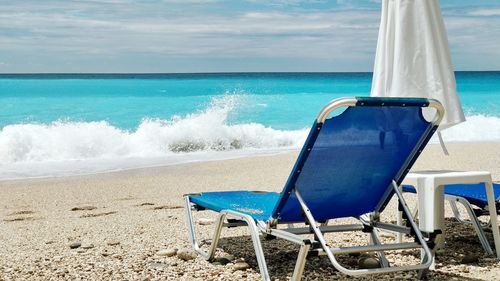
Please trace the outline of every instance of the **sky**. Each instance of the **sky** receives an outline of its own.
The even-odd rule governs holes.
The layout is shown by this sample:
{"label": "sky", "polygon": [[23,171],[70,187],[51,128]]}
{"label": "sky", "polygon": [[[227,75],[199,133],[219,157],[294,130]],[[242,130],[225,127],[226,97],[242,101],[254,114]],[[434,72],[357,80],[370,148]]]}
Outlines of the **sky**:
{"label": "sky", "polygon": [[[380,0],[158,0],[88,0],[84,1],[68,0],[0,0],[0,73],[82,73],[203,72],[237,72],[310,71],[332,72],[343,71],[372,71],[380,16]],[[442,11],[448,34],[453,63],[455,70],[500,70],[500,0],[440,0]],[[407,1],[428,1],[424,0],[402,0]]]}

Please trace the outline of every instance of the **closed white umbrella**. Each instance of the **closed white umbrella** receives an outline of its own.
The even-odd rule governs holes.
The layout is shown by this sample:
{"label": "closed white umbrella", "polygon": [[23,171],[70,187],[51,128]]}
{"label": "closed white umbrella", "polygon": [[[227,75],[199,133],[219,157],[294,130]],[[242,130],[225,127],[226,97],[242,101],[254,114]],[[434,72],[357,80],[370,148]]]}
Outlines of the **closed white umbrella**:
{"label": "closed white umbrella", "polygon": [[442,103],[446,111],[440,126],[440,131],[465,121],[460,101],[456,93],[456,83],[451,61],[446,31],[442,17],[438,0],[382,0],[382,12],[374,68],[371,96],[386,97],[420,97],[437,99]]}

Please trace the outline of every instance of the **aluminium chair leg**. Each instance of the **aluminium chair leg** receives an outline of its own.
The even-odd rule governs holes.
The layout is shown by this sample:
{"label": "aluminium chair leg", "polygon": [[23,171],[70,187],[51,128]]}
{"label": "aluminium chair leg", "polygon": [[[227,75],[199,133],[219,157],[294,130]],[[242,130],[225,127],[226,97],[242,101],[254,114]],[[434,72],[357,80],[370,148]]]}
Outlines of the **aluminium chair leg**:
{"label": "aluminium chair leg", "polygon": [[473,222],[465,220],[464,220],[461,215],[456,204],[456,202],[458,199],[457,197],[453,196],[446,196],[452,210],[455,219],[461,223],[467,224],[471,224]]}
{"label": "aluminium chair leg", "polygon": [[[325,253],[332,264],[338,271],[353,276],[357,276],[369,274],[382,273],[410,270],[418,270],[428,268],[432,263],[432,254],[427,244],[418,227],[412,219],[409,220],[412,229],[413,229],[415,237],[417,241],[414,243],[407,243],[406,247],[401,247],[401,245],[394,244],[392,247],[386,246],[362,246],[358,247],[359,251],[346,248],[333,248],[327,243],[325,238],[311,211],[305,202],[298,190],[294,190],[297,200],[300,205],[306,220],[309,224],[313,233],[316,235],[317,239],[321,246],[323,252]],[[335,254],[357,252],[361,252],[363,248],[369,251],[379,251],[401,249],[408,248],[424,248],[424,262],[416,265],[407,265],[384,268],[366,269],[349,269],[341,265],[335,258]],[[411,214],[404,201],[404,199],[398,189],[397,183],[393,180],[392,184],[395,189],[398,198],[403,204],[404,213],[411,218]]]}
{"label": "aluminium chair leg", "polygon": [[427,277],[427,275],[429,271],[429,269],[422,269],[417,272],[417,279],[420,280],[425,280]]}
{"label": "aluminium chair leg", "polygon": [[[374,245],[382,245],[382,243],[380,241],[378,233],[378,230],[374,228],[370,233],[371,237],[371,239]],[[377,256],[379,257],[381,267],[385,268],[388,267],[389,267],[389,263],[385,256],[384,252],[377,252]]]}
{"label": "aluminium chair leg", "polygon": [[215,254],[218,243],[223,225],[226,215],[223,213],[220,214],[216,222],[215,226],[215,230],[212,238],[212,242],[207,253],[201,249],[197,239],[196,229],[192,214],[192,207],[188,197],[186,197],[185,202],[185,206],[187,218],[188,228],[190,241],[194,250],[199,254],[206,260],[212,260]]}
{"label": "aluminium chair leg", "polygon": [[228,215],[244,221],[247,223],[252,240],[260,272],[263,281],[269,281],[270,279],[261,242],[259,236],[259,230],[253,218],[247,215],[236,212],[229,210],[225,210],[220,212]]}
{"label": "aluminium chair leg", "polygon": [[476,232],[484,250],[486,251],[488,255],[493,255],[493,252],[482,227],[481,223],[475,214],[473,210],[471,205],[464,199],[459,197],[457,197],[457,201],[462,204],[465,208],[469,216],[471,222]]}

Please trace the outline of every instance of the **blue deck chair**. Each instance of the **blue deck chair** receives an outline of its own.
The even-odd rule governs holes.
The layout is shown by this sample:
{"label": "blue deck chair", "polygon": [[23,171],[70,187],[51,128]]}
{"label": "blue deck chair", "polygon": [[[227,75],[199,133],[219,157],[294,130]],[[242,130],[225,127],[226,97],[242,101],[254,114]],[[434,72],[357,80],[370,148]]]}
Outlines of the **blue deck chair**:
{"label": "blue deck chair", "polygon": [[[452,185],[445,185],[444,190],[445,196],[445,200],[449,203],[455,218],[460,222],[466,224],[471,224],[474,228],[483,248],[488,255],[493,255],[493,251],[487,239],[483,229],[491,226],[490,224],[484,225],[479,221],[478,216],[489,215],[487,198],[484,184],[454,184]],[[497,213],[500,214],[500,184],[493,183],[493,189],[496,205]],[[468,220],[463,219],[457,206],[459,202],[465,209],[470,219]],[[417,193],[413,186],[404,185],[402,189],[405,192]],[[474,209],[473,205],[479,207]]]}
{"label": "blue deck chair", "polygon": [[[381,221],[379,215],[394,194],[401,200],[405,213],[412,217],[398,187],[441,121],[444,110],[440,103],[434,100],[411,98],[341,98],[333,101],[323,108],[316,119],[287,181],[281,193],[243,191],[209,192],[185,195],[185,199],[190,240],[194,249],[207,260],[213,260],[222,227],[249,226],[260,272],[263,280],[270,280],[261,244],[259,234],[283,239],[298,244],[300,249],[291,280],[301,280],[308,253],[326,255],[336,269],[346,274],[354,276],[372,273],[387,273],[402,270],[425,270],[431,265],[433,257],[425,239],[412,219],[409,226],[399,226]],[[193,210],[211,210],[219,213],[212,242],[207,252],[201,249],[197,240],[196,231],[192,214]],[[359,252],[375,252],[379,255],[381,267],[373,269],[348,268],[338,262],[335,256]],[[339,247],[326,242],[324,233],[363,231],[370,235],[372,244],[353,247]],[[384,256],[384,251],[402,250],[407,249],[423,249],[424,255],[421,263],[390,267]],[[377,235],[380,230],[405,233],[414,237],[416,242],[382,244]],[[327,225],[325,221],[352,216],[360,221],[356,224]],[[422,116],[423,107],[432,107],[436,113],[434,120],[428,121]],[[327,118],[334,113],[338,113],[342,109],[346,109],[337,116]],[[297,223],[306,223],[305,227],[296,227]]]}

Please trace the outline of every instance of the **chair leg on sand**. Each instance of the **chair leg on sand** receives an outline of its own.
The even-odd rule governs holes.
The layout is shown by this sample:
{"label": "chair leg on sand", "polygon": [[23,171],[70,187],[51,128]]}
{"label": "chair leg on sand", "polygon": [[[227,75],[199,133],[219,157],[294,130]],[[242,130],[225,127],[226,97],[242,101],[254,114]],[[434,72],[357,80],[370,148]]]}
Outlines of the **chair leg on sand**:
{"label": "chair leg on sand", "polygon": [[[339,225],[331,225],[317,222],[299,192],[295,190],[296,197],[305,216],[305,220],[310,226],[296,228],[278,229],[273,225],[269,225],[262,221],[257,221],[249,215],[230,210],[221,210],[216,223],[211,245],[207,251],[202,250],[198,241],[192,211],[194,205],[190,201],[189,196],[185,197],[186,210],[190,241],[195,251],[207,260],[213,260],[220,237],[222,228],[226,226],[248,226],[253,244],[259,269],[263,280],[271,280],[268,271],[259,235],[262,234],[284,239],[300,246],[293,274],[291,280],[300,280],[303,274],[308,253],[312,251],[318,254],[327,255],[333,266],[339,271],[352,276],[357,276],[369,273],[386,273],[404,270],[419,270],[419,276],[424,276],[426,270],[432,262],[432,254],[411,216],[410,212],[399,191],[395,191],[402,203],[402,210],[409,219],[410,227],[396,226],[379,222],[377,216],[368,215],[366,219],[360,218],[361,224]],[[353,247],[331,247],[326,241],[324,234],[331,232],[358,231],[368,231],[370,235],[371,241],[370,245]],[[341,265],[334,256],[358,252],[376,252],[380,260],[381,268],[369,269],[349,269]],[[408,249],[416,249],[421,248],[425,254],[420,264],[391,267],[385,256],[384,251]],[[414,233],[416,241],[404,243],[384,244],[380,241],[378,234],[379,229],[384,229],[407,233]],[[315,238],[311,240],[301,234],[313,234]]]}
{"label": "chair leg on sand", "polygon": [[[263,280],[270,280],[270,279],[259,235],[259,229],[253,218],[247,215],[231,211],[221,211],[215,225],[215,229],[210,247],[207,253],[202,250],[197,239],[195,225],[192,214],[192,204],[186,196],[186,201],[187,219],[189,227],[189,235],[192,246],[195,250],[198,253],[207,260],[213,260],[220,236],[222,228],[225,220],[228,216],[235,219],[240,220],[245,222],[249,228],[260,272]],[[300,280],[303,274],[307,256],[311,246],[308,239],[304,240],[300,239],[297,241],[292,241],[300,244],[300,248],[293,274],[291,280],[296,281]],[[277,234],[281,233],[277,229]]]}
{"label": "chair leg on sand", "polygon": [[464,224],[472,224],[472,222],[467,220],[463,219],[457,206],[455,197],[451,197],[445,196],[450,206],[454,216],[457,221]]}
{"label": "chair leg on sand", "polygon": [[[456,219],[462,223],[472,224],[477,234],[483,248],[488,255],[493,255],[493,252],[484,232],[483,228],[481,223],[474,212],[473,208],[467,200],[461,197],[447,195],[446,198],[452,207],[453,212]],[[470,221],[462,219],[459,211],[456,205],[456,202],[460,203],[466,210],[468,214]]]}
{"label": "chair leg on sand", "polygon": [[[374,229],[370,232],[371,241],[373,242],[373,245],[382,245],[379,238],[378,231],[376,228],[372,228]],[[389,267],[389,263],[385,256],[384,252],[377,252],[377,254],[379,258],[381,267],[384,268],[385,268]]]}
{"label": "chair leg on sand", "polygon": [[[373,229],[372,233],[373,245],[362,247],[356,247],[360,250],[353,250],[346,248],[332,248],[327,244],[320,227],[317,223],[298,190],[294,193],[311,228],[322,248],[335,268],[341,272],[354,276],[365,274],[362,270],[354,270],[348,269],[339,264],[335,257],[335,254],[350,253],[359,252],[364,250],[367,251],[381,252],[393,249],[402,249],[402,244],[398,244],[397,247],[393,248],[390,246],[381,244],[376,233],[375,234],[376,228]],[[415,233],[418,243],[412,244],[408,242],[408,248],[422,247],[424,253],[424,257],[421,265],[404,266],[392,268],[388,267],[388,263],[383,254],[379,255],[381,258],[382,268],[374,269],[370,270],[374,273],[385,273],[398,271],[403,269],[408,270],[418,270],[420,275],[424,275],[427,268],[429,267],[433,260],[431,252],[417,226],[414,221],[410,218],[410,223],[411,227]],[[397,184],[393,181],[393,186],[399,200],[401,201],[403,210],[408,217],[412,218],[411,214],[398,188]]]}
{"label": "chair leg on sand", "polygon": [[196,231],[191,209],[192,207],[188,197],[186,198],[187,221],[189,226],[189,236],[193,249],[208,261],[213,260],[220,236],[221,232],[226,216],[240,220],[245,222],[249,228],[249,230],[252,240],[260,272],[263,280],[270,280],[268,273],[267,266],[259,236],[259,231],[255,222],[250,216],[230,211],[222,211],[219,216],[215,225],[215,229],[210,247],[207,253],[200,248],[196,235]]}
{"label": "chair leg on sand", "polygon": [[190,241],[194,250],[198,253],[205,259],[209,261],[213,260],[220,235],[225,217],[225,214],[220,214],[216,223],[215,229],[210,247],[208,252],[203,251],[200,247],[197,237],[195,225],[192,214],[192,206],[190,202],[188,196],[185,199],[185,207],[186,211],[189,234]]}

